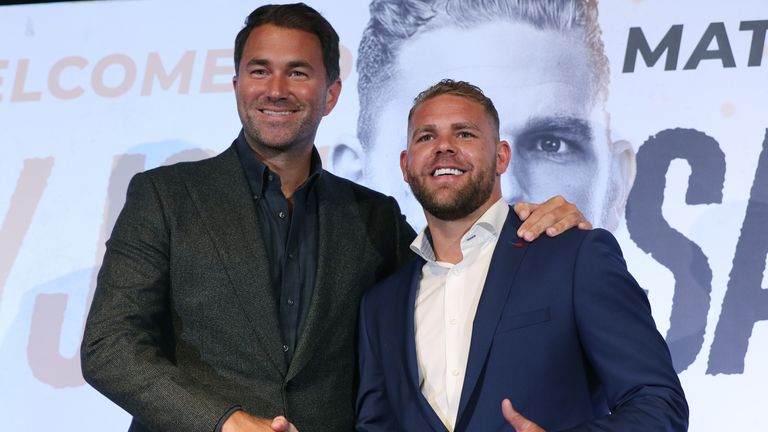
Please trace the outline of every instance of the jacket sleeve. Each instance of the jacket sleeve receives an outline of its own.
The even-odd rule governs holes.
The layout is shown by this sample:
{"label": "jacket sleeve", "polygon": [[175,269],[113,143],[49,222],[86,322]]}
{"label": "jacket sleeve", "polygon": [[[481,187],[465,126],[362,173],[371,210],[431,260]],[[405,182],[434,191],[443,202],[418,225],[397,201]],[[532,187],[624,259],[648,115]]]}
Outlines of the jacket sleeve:
{"label": "jacket sleeve", "polygon": [[395,421],[396,417],[388,398],[385,383],[383,366],[380,361],[381,357],[376,346],[376,341],[369,332],[369,320],[371,316],[370,312],[366,311],[368,298],[364,297],[361,307],[359,331],[359,364],[360,382],[358,390],[356,405],[357,416],[356,425],[356,432],[373,432],[382,431],[391,432],[401,430]]}
{"label": "jacket sleeve", "polygon": [[126,203],[117,220],[107,247],[87,321],[81,351],[82,374],[88,383],[131,414],[141,423],[153,430],[213,431],[221,417],[238,404],[210,391],[175,365],[170,296],[169,256],[171,239],[162,202],[149,174],[135,175],[129,186]]}
{"label": "jacket sleeve", "polygon": [[398,266],[400,266],[415,256],[411,250],[410,245],[416,237],[416,234],[414,230],[407,221],[405,216],[401,212],[396,200],[392,197],[388,197],[394,207],[394,211],[397,222],[397,258]]}
{"label": "jacket sleeve", "polygon": [[611,413],[590,423],[577,427],[572,431],[619,431],[623,432],[646,431],[686,431],[688,423],[688,406],[664,339],[656,329],[647,296],[628,271],[617,242],[609,232],[597,229],[587,234],[579,249],[574,276],[574,305],[579,336],[588,360],[602,385]]}

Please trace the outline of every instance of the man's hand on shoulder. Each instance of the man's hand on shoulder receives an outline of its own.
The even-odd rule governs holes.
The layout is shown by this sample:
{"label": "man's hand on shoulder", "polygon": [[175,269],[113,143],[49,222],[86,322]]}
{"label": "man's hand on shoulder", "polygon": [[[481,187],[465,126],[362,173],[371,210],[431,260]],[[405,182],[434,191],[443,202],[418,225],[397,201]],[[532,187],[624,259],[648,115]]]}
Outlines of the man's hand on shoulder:
{"label": "man's hand on shoulder", "polygon": [[592,228],[592,224],[588,221],[577,207],[558,194],[541,204],[536,204],[519,202],[514,205],[514,211],[523,222],[517,232],[518,237],[530,242],[534,240],[544,232],[549,236],[553,237],[575,226],[580,229],[587,230]]}
{"label": "man's hand on shoulder", "polygon": [[241,410],[235,412],[226,420],[221,429],[221,432],[298,432],[295,426],[288,421],[285,417],[281,416],[276,417],[272,420],[253,416]]}
{"label": "man's hand on shoulder", "polygon": [[546,432],[533,422],[524,417],[524,416],[515,410],[509,399],[504,399],[501,406],[502,412],[504,417],[515,430],[517,432]]}

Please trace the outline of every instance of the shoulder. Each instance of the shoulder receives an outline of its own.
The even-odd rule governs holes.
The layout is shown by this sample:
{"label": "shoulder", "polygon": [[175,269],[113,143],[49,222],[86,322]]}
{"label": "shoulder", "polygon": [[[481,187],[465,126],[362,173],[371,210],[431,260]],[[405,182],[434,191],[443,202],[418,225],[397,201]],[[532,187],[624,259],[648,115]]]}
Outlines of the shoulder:
{"label": "shoulder", "polygon": [[162,195],[178,195],[184,191],[187,186],[191,185],[195,187],[217,187],[232,188],[234,184],[245,183],[245,175],[235,150],[233,146],[215,156],[195,161],[187,161],[156,167],[134,175],[129,185],[129,191],[139,189],[152,189]]}
{"label": "shoulder", "polygon": [[351,194],[358,200],[364,202],[368,201],[379,202],[388,205],[396,205],[396,201],[391,197],[347,179],[340,177],[328,171],[323,170],[320,183],[322,187],[330,191],[335,192],[339,195],[343,192]]}
{"label": "shoulder", "polygon": [[194,161],[187,161],[161,166],[151,169],[139,174],[139,176],[144,176],[156,180],[171,180],[189,177],[205,179],[207,175],[221,175],[230,172],[242,173],[242,169],[234,146],[231,146],[219,154],[211,157]]}
{"label": "shoulder", "polygon": [[540,237],[531,243],[531,246],[538,246],[549,248],[564,249],[568,250],[575,249],[579,254],[596,252],[600,250],[610,250],[621,254],[621,250],[617,241],[611,232],[601,228],[597,228],[586,230],[582,230],[574,227],[554,237],[549,237],[545,234]]}
{"label": "shoulder", "polygon": [[[393,229],[401,229],[397,227],[406,223],[405,219],[397,202],[394,198],[351,181],[337,176],[325,170],[319,180],[318,188],[321,204],[325,206],[345,209],[346,215],[353,215],[366,223],[366,230],[370,235],[378,232],[393,234]],[[408,237],[413,237],[409,226]]]}
{"label": "shoulder", "polygon": [[601,228],[597,228],[590,230],[582,231],[578,234],[579,242],[579,256],[604,257],[615,257],[620,258],[623,264],[623,255],[618,242],[611,232]]}

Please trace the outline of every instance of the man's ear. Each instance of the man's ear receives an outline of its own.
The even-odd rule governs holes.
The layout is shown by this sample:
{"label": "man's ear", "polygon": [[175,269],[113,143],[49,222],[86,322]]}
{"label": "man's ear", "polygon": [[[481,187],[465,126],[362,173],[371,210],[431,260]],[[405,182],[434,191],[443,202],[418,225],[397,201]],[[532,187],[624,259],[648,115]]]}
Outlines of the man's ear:
{"label": "man's ear", "polygon": [[509,144],[506,140],[502,140],[497,144],[496,169],[496,175],[501,176],[507,169],[511,160],[511,148]]}
{"label": "man's ear", "polygon": [[339,138],[336,143],[332,145],[329,152],[331,167],[331,171],[337,175],[357,183],[362,182],[362,174],[363,154],[359,143],[357,139],[349,136]]}
{"label": "man's ear", "polygon": [[323,115],[325,116],[329,114],[333,109],[338,101],[340,94],[342,86],[342,82],[340,79],[336,79],[334,82],[329,85],[326,91],[326,98]]}
{"label": "man's ear", "polygon": [[402,151],[401,150],[400,159],[400,166],[403,178],[405,182],[405,183],[409,183],[407,166],[408,164],[408,153],[407,149]]}
{"label": "man's ear", "polygon": [[611,143],[610,147],[612,156],[610,176],[610,186],[608,196],[604,226],[607,230],[614,231],[617,227],[624,216],[625,206],[636,176],[636,154],[630,142],[623,140],[619,140]]}

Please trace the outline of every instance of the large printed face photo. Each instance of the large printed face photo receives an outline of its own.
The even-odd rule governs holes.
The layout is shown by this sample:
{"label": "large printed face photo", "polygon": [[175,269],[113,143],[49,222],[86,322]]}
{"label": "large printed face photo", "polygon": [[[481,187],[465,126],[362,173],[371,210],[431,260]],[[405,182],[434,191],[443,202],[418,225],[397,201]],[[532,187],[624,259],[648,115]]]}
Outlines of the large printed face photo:
{"label": "large printed face photo", "polygon": [[[504,11],[452,10],[448,13],[429,12],[423,21],[398,31],[382,30],[382,22],[391,24],[397,20],[390,16],[377,22],[376,8],[372,6],[372,18],[361,46],[359,64],[361,113],[358,128],[363,157],[362,182],[397,199],[411,223],[417,226],[423,225],[423,212],[396,171],[399,155],[406,145],[405,130],[407,113],[415,96],[424,89],[444,78],[467,81],[478,86],[494,101],[500,117],[500,135],[512,145],[512,160],[502,182],[502,191],[508,202],[541,202],[555,195],[561,195],[578,206],[595,225],[614,230],[622,217],[627,195],[634,177],[634,153],[629,143],[612,141],[604,101],[607,91],[607,66],[599,40],[590,45],[586,40],[600,34],[595,21],[591,34],[586,28],[583,17],[561,28],[547,22],[553,18],[528,11]],[[411,35],[406,38],[391,36],[403,30]],[[570,14],[564,5],[563,10],[552,14]],[[370,58],[381,61],[377,70]],[[459,23],[455,15],[461,15],[465,21]],[[396,5],[403,8],[407,1]]]}

